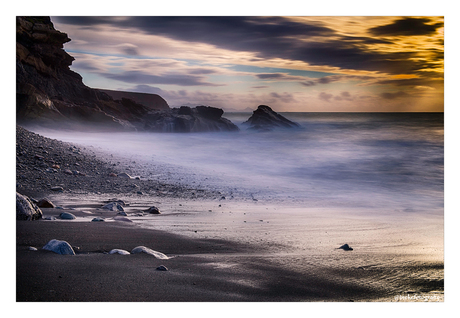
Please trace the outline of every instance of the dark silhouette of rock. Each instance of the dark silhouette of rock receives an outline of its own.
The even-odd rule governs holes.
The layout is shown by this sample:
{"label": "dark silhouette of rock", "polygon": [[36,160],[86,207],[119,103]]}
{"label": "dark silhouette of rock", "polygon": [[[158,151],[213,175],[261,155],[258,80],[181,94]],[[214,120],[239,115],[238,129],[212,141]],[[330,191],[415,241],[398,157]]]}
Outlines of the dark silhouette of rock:
{"label": "dark silhouette of rock", "polygon": [[169,105],[160,95],[154,94],[135,92],[118,91],[102,89],[98,89],[98,90],[107,94],[115,100],[119,100],[134,101],[134,102],[145,106],[151,110],[165,110],[169,109]]}
{"label": "dark silhouette of rock", "polygon": [[32,202],[33,201],[26,196],[25,196],[16,192],[16,219],[19,220],[37,220],[42,218],[43,214],[41,210]]}
{"label": "dark silhouette of rock", "polygon": [[242,124],[249,125],[249,129],[262,130],[271,130],[275,128],[296,128],[300,126],[298,124],[287,119],[281,115],[272,110],[269,106],[264,105],[260,105],[253,113],[251,117],[245,122]]}
{"label": "dark silhouette of rock", "polygon": [[181,133],[192,132],[208,132],[231,131],[237,131],[240,129],[226,118],[220,117],[224,114],[222,109],[206,106],[198,106],[194,108],[186,106],[182,106],[179,108],[174,108],[169,111],[150,111],[145,117],[145,129],[150,131],[159,132],[177,132]]}
{"label": "dark silhouette of rock", "polygon": [[352,248],[347,244],[345,244],[341,246],[337,249],[342,249],[346,251],[351,251],[354,249]]}

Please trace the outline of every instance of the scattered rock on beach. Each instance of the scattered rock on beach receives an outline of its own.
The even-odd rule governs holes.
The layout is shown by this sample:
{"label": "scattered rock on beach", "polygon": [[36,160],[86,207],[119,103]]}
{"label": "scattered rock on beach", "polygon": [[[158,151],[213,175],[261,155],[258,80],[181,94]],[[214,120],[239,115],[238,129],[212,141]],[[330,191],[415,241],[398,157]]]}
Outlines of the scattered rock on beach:
{"label": "scattered rock on beach", "polygon": [[71,213],[67,212],[62,212],[59,217],[62,219],[70,220],[75,219],[76,219],[76,216]]}
{"label": "scattered rock on beach", "polygon": [[130,255],[130,253],[128,251],[120,249],[113,249],[108,253],[111,254],[115,254],[126,255]]}
{"label": "scattered rock on beach", "polygon": [[123,172],[123,173],[118,174],[118,177],[129,179],[133,179],[133,177],[132,177],[128,174]]}
{"label": "scattered rock on beach", "polygon": [[152,214],[161,214],[159,209],[157,208],[158,207],[152,206],[146,210],[143,210],[146,212]]}
{"label": "scattered rock on beach", "polygon": [[38,200],[37,206],[43,208],[55,208],[55,206],[48,198],[44,198],[39,201]]}
{"label": "scattered rock on beach", "polygon": [[168,268],[163,265],[160,265],[160,266],[156,268],[156,270],[163,271],[168,271]]}
{"label": "scattered rock on beach", "polygon": [[169,257],[164,254],[160,252],[158,252],[144,246],[137,246],[139,247],[135,247],[131,252],[133,254],[141,253],[145,253],[153,256],[158,259],[169,259]]}
{"label": "scattered rock on beach", "polygon": [[42,248],[45,250],[52,251],[52,252],[63,255],[75,255],[75,253],[73,249],[70,245],[70,244],[65,241],[55,240],[57,239],[52,239]]}
{"label": "scattered rock on beach", "polygon": [[341,246],[337,249],[342,249],[346,251],[351,251],[354,249],[352,248],[347,244],[345,244]]}
{"label": "scattered rock on beach", "polygon": [[122,205],[118,202],[111,202],[101,207],[104,209],[112,211],[124,211],[124,209]]}
{"label": "scattered rock on beach", "polygon": [[30,246],[28,248],[29,251],[37,251],[37,248]]}
{"label": "scattered rock on beach", "polygon": [[50,188],[52,189],[50,190],[57,192],[63,192],[64,188],[63,190],[63,187],[59,186],[55,186]]}
{"label": "scattered rock on beach", "polygon": [[96,217],[92,219],[92,222],[101,222],[105,221],[105,219],[101,217]]}
{"label": "scattered rock on beach", "polygon": [[39,207],[38,207],[27,197],[16,192],[16,219],[19,220],[37,220],[43,217],[43,214]]}
{"label": "scattered rock on beach", "polygon": [[133,221],[126,217],[122,216],[115,216],[113,219],[116,221],[130,222],[134,222]]}

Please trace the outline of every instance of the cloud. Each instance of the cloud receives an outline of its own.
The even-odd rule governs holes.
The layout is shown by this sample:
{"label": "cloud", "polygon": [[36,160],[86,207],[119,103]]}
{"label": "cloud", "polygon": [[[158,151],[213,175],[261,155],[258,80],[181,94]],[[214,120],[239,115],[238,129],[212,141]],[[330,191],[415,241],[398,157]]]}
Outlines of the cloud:
{"label": "cloud", "polygon": [[333,75],[329,76],[325,76],[320,78],[315,79],[311,79],[299,83],[307,87],[314,86],[318,84],[328,84],[341,81],[367,81],[372,80],[375,78],[371,76],[346,75]]}
{"label": "cloud", "polygon": [[321,92],[319,95],[319,99],[329,102],[330,102],[330,100],[333,96],[333,94],[325,93],[326,92]]}
{"label": "cloud", "polygon": [[340,95],[335,96],[334,99],[338,101],[347,100],[345,101],[350,101],[354,100],[354,99],[351,94],[348,91],[344,91],[340,93]]}
{"label": "cloud", "polygon": [[381,93],[380,96],[384,99],[391,100],[403,97],[407,97],[408,95],[408,94],[402,91],[400,91],[393,93],[387,92]]}
{"label": "cloud", "polygon": [[223,84],[217,84],[203,81],[205,77],[196,75],[173,73],[167,73],[159,75],[156,75],[140,71],[123,71],[125,72],[113,74],[111,73],[100,74],[108,78],[114,80],[122,81],[127,83],[144,84],[168,84],[186,86],[223,86]]}
{"label": "cloud", "polygon": [[278,99],[283,102],[286,103],[294,102],[295,100],[292,94],[285,92],[283,94],[279,94],[275,92],[271,92],[273,93],[270,93],[270,96],[274,98]]}
{"label": "cloud", "polygon": [[443,23],[427,24],[432,21],[428,18],[415,18],[407,17],[402,19],[394,21],[393,23],[372,28],[368,30],[371,34],[379,36],[406,36],[429,35],[435,33],[437,29],[443,26]]}
{"label": "cloud", "polygon": [[420,60],[419,52],[413,51],[399,51],[370,49],[376,45],[385,43],[388,47],[393,44],[389,41],[374,36],[391,35],[431,35],[437,28],[442,27],[442,23],[429,24],[431,20],[427,18],[403,18],[392,23],[371,28],[369,32],[375,37],[356,36],[346,36],[319,23],[309,22],[300,22],[281,17],[208,16],[202,17],[186,16],[174,17],[170,16],[150,17],[145,16],[129,17],[91,17],[55,17],[59,22],[87,27],[110,26],[138,33],[154,35],[187,42],[204,43],[220,48],[237,52],[252,52],[252,59],[281,59],[299,61],[315,66],[325,66],[346,69],[373,71],[393,74],[410,73],[426,67],[426,61]]}
{"label": "cloud", "polygon": [[135,56],[140,55],[138,47],[136,45],[128,43],[124,43],[122,44],[116,45],[116,47],[122,54],[127,55]]}

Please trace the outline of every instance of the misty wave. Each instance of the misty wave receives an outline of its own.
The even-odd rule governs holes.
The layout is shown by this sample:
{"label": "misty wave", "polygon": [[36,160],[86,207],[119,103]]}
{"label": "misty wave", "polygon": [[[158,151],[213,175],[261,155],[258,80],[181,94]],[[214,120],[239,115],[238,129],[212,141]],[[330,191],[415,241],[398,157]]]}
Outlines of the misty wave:
{"label": "misty wave", "polygon": [[[61,133],[57,136],[48,136],[85,145],[93,145],[112,152],[116,155],[144,164],[153,178],[166,174],[187,183],[230,191],[238,191],[247,196],[255,194],[261,199],[284,200],[293,200],[310,205],[336,206],[355,205],[374,207],[380,205],[392,206],[396,209],[443,209],[444,141],[443,114],[397,114],[285,113],[285,117],[302,125],[300,129],[256,132],[243,129],[239,132],[223,133],[162,134],[156,133],[118,133],[114,139],[113,134],[93,133],[69,134]],[[247,115],[228,113],[224,116],[240,126]]]}

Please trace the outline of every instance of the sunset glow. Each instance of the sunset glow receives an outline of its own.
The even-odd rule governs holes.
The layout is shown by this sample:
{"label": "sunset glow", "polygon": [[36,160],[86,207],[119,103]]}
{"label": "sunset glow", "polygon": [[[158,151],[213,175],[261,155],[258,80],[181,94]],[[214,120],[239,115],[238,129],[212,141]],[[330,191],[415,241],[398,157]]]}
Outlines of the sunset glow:
{"label": "sunset glow", "polygon": [[184,105],[208,105],[229,110],[253,109],[260,104],[267,104],[280,111],[301,111],[390,112],[395,111],[440,112],[444,111],[444,17],[339,17],[288,17],[238,16],[216,17],[51,17],[56,29],[68,34],[72,41],[65,45],[65,50],[75,58],[72,69],[82,75],[84,83],[90,87],[160,94],[173,107]]}

